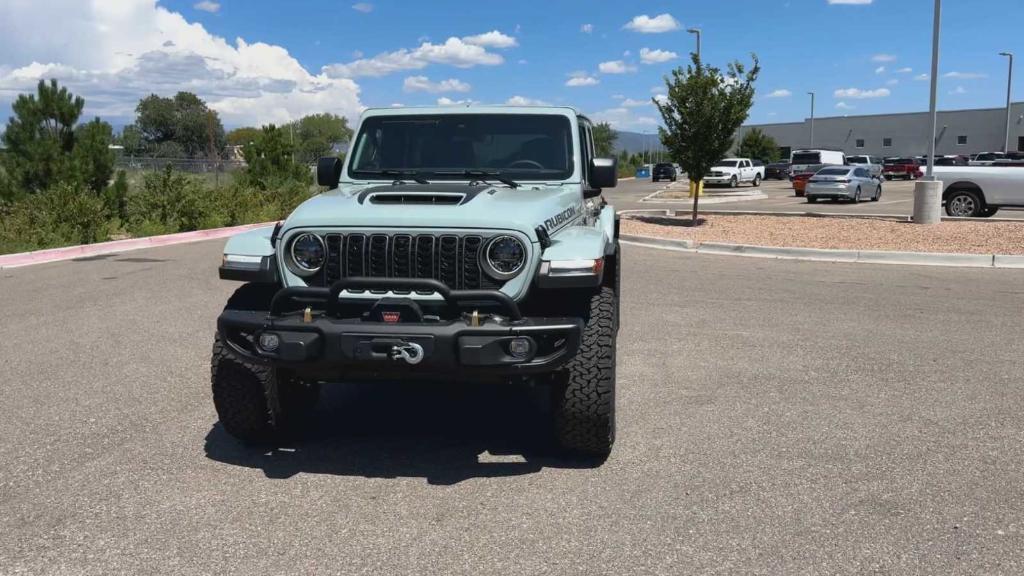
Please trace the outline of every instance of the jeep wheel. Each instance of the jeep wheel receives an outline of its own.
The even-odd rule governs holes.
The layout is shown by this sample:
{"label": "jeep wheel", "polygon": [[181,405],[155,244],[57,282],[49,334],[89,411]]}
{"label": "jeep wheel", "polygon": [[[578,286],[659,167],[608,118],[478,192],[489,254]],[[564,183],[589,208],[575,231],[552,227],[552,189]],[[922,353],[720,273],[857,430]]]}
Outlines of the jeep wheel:
{"label": "jeep wheel", "polygon": [[590,297],[580,348],[572,360],[554,375],[554,387],[555,429],[559,446],[570,452],[604,457],[610,453],[615,437],[615,333],[617,296],[610,287],[602,287]]}
{"label": "jeep wheel", "polygon": [[[214,340],[211,363],[211,382],[214,405],[220,421],[228,433],[246,443],[264,443],[279,439],[315,407],[319,394],[318,384],[298,381],[271,367],[248,361],[236,354],[223,342],[218,332]],[[228,301],[226,308],[236,310],[266,310],[276,287],[248,284],[238,289]]]}

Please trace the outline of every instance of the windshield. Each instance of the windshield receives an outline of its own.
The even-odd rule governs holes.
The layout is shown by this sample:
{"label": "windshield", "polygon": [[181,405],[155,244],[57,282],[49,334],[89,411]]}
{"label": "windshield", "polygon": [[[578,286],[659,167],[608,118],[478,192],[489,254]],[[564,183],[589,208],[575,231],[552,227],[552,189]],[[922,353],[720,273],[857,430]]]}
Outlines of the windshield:
{"label": "windshield", "polygon": [[[398,170],[438,178],[469,178],[462,173],[468,170],[498,172],[509,178],[527,180],[560,180],[568,178],[573,172],[573,140],[569,118],[556,115],[459,114],[376,116],[365,119],[356,138],[348,174],[355,179],[394,179],[381,172]],[[437,175],[438,171],[450,174]]]}
{"label": "windshield", "polygon": [[815,152],[816,153],[797,153],[793,155],[792,164],[804,165],[811,164],[820,164],[820,154]]}
{"label": "windshield", "polygon": [[673,168],[673,164],[664,163],[660,163],[655,165],[656,170],[657,169],[669,169]]}
{"label": "windshield", "polygon": [[895,165],[900,164],[917,164],[916,160],[908,158],[898,158],[896,159],[890,159],[885,161],[885,164]]}
{"label": "windshield", "polygon": [[869,164],[869,158],[865,156],[850,156],[847,161],[851,164]]}
{"label": "windshield", "polygon": [[721,168],[738,168],[738,161],[720,161],[714,165],[714,167]]}

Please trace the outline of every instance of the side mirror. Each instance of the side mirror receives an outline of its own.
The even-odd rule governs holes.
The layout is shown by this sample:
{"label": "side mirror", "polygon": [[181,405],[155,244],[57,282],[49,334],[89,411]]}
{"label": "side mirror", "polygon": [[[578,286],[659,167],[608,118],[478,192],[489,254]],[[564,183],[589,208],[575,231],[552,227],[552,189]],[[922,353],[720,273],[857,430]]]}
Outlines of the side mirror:
{"label": "side mirror", "polygon": [[340,180],[342,169],[342,160],[336,157],[323,157],[318,159],[317,166],[317,182],[320,186],[324,186],[330,188],[336,188]]}
{"label": "side mirror", "polygon": [[591,160],[588,182],[591,188],[599,190],[606,188],[613,188],[617,186],[617,158],[595,158]]}

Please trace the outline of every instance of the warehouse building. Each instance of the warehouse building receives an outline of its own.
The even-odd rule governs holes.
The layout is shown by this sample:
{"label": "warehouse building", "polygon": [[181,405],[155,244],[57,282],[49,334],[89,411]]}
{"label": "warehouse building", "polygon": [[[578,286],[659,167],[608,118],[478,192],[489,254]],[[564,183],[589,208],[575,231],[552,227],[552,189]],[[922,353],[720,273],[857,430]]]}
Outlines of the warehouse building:
{"label": "warehouse building", "polygon": [[[814,122],[813,148],[840,149],[849,155],[864,154],[883,156],[917,156],[927,154],[931,124],[928,112],[816,118]],[[936,141],[936,153],[940,155],[966,155],[983,152],[1003,151],[1006,121],[1006,107],[997,108],[939,111]],[[811,120],[806,119],[802,122],[750,125],[741,128],[741,134],[752,128],[760,129],[778,141],[785,158],[793,150],[811,147]],[[1010,149],[1024,151],[1024,101],[1011,106]]]}

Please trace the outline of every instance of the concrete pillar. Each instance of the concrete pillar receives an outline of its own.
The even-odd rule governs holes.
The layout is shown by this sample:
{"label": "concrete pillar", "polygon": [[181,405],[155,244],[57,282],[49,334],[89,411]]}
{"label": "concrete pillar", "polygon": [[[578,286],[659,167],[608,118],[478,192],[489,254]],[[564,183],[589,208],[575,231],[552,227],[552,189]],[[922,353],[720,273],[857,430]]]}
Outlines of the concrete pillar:
{"label": "concrete pillar", "polygon": [[914,196],[913,219],[914,224],[936,224],[941,222],[941,197],[943,186],[942,181],[932,180],[919,180],[915,183]]}

